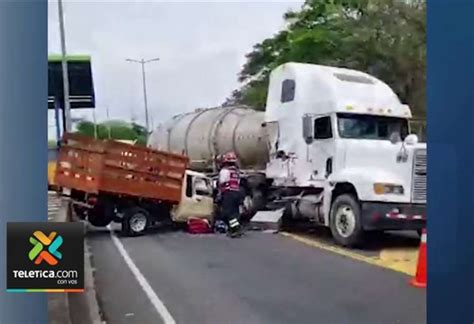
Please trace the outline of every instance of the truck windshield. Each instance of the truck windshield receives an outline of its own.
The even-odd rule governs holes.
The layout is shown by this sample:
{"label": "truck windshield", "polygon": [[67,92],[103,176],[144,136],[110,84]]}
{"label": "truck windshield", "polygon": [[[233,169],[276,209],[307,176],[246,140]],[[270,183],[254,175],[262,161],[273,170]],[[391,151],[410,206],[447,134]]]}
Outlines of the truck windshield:
{"label": "truck windshield", "polygon": [[401,118],[368,115],[348,114],[338,114],[338,125],[339,135],[343,138],[372,139],[377,140],[389,140],[392,133],[398,134],[402,140],[408,135],[408,120]]}

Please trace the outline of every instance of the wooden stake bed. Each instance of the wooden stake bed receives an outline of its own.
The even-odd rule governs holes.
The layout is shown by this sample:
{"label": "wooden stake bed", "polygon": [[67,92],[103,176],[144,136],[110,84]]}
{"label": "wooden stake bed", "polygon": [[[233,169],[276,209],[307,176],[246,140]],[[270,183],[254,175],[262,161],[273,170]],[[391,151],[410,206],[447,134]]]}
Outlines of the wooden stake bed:
{"label": "wooden stake bed", "polygon": [[103,141],[75,134],[65,134],[58,156],[55,180],[58,186],[92,194],[107,193],[159,200],[175,203],[180,202],[183,178],[188,164],[188,158],[183,156],[110,140]]}

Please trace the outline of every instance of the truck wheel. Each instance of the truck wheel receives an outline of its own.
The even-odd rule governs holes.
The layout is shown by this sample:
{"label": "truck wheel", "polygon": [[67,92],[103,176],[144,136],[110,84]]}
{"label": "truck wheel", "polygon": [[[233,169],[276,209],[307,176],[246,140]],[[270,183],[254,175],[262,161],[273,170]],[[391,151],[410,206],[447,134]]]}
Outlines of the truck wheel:
{"label": "truck wheel", "polygon": [[81,219],[83,220],[86,219],[87,215],[87,209],[84,208],[73,204],[72,206],[72,210],[75,215],[76,216]]}
{"label": "truck wheel", "polygon": [[294,223],[293,220],[293,212],[291,203],[287,203],[281,219],[281,226],[282,230],[289,230]]}
{"label": "truck wheel", "polygon": [[93,214],[88,216],[88,222],[92,225],[96,227],[104,227],[110,224],[112,220],[103,216]]}
{"label": "truck wheel", "polygon": [[242,202],[243,212],[244,219],[249,221],[258,211],[263,210],[266,204],[265,196],[262,191],[258,189],[254,189],[251,193],[243,193],[244,198]]}
{"label": "truck wheel", "polygon": [[122,231],[127,235],[132,236],[136,236],[141,235],[145,232],[149,225],[150,221],[150,217],[148,211],[142,208],[138,207],[134,207],[129,209],[124,212],[124,217],[122,223]]}
{"label": "truck wheel", "polygon": [[255,213],[260,210],[263,210],[266,204],[266,200],[263,192],[261,191],[263,190],[255,189],[252,194],[252,202],[253,212]]}
{"label": "truck wheel", "polygon": [[250,194],[245,197],[245,202],[248,213],[248,214],[252,216],[259,211],[264,209],[264,208],[266,204],[266,200],[263,192],[259,189],[254,189]]}
{"label": "truck wheel", "polygon": [[110,224],[112,220],[106,213],[104,208],[101,208],[97,207],[93,209],[88,211],[87,215],[87,219],[90,224],[96,227],[104,227]]}
{"label": "truck wheel", "polygon": [[418,237],[419,238],[421,239],[423,233],[422,230],[416,230]]}
{"label": "truck wheel", "polygon": [[364,231],[363,230],[361,222],[361,209],[357,199],[353,196],[348,194],[344,194],[335,199],[332,205],[330,215],[330,227],[333,237],[337,243],[343,246],[353,247],[361,242]]}

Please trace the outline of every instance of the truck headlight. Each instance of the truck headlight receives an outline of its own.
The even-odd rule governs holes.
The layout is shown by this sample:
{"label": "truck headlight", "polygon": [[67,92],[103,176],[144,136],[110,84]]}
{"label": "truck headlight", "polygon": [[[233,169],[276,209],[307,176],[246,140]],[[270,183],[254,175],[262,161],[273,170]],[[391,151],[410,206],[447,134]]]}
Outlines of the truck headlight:
{"label": "truck headlight", "polygon": [[375,183],[374,186],[374,190],[375,194],[379,195],[390,194],[402,195],[404,194],[404,190],[403,186],[394,184],[380,183]]}

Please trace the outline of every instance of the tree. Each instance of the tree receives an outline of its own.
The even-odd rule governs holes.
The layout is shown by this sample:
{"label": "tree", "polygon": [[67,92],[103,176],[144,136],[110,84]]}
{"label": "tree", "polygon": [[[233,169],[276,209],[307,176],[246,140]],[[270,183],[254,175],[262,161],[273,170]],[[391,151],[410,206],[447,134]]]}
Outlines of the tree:
{"label": "tree", "polygon": [[260,110],[264,110],[266,98],[269,72],[277,66],[290,61],[351,68],[367,72],[382,80],[391,86],[404,103],[408,103],[412,107],[415,116],[424,118],[426,113],[425,102],[426,60],[426,1],[416,0],[408,1],[392,0],[307,0],[299,11],[288,12],[283,16],[288,26],[273,36],[255,45],[250,53],[246,55],[246,62],[239,74],[239,80],[243,85],[231,94],[224,104],[245,104]]}
{"label": "tree", "polygon": [[77,133],[92,137],[97,133],[97,139],[108,139],[110,134],[110,139],[129,140],[136,140],[138,144],[146,145],[147,141],[147,134],[146,129],[142,126],[138,124],[134,123],[130,124],[122,121],[109,121],[102,123],[98,123],[97,125],[92,122],[84,120],[78,123],[77,128]]}
{"label": "tree", "polygon": [[141,144],[146,145],[148,137],[148,133],[147,129],[143,126],[135,123],[134,121],[132,124],[132,128],[137,135],[137,143]]}

